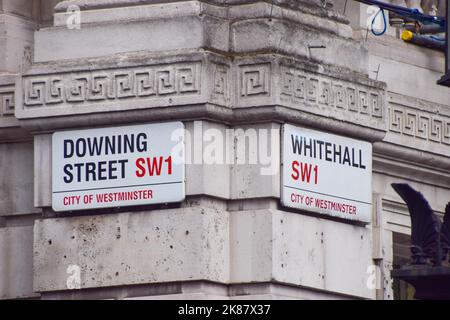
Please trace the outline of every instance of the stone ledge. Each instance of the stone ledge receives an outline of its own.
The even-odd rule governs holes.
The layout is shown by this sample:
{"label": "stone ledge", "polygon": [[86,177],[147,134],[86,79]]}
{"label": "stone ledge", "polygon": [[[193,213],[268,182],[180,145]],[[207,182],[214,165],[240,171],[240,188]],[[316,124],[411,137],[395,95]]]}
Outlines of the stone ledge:
{"label": "stone ledge", "polygon": [[74,290],[57,292],[46,292],[41,295],[41,299],[46,300],[88,300],[92,299],[137,300],[198,300],[210,299],[229,300],[251,300],[255,299],[260,300],[297,299],[301,300],[318,299],[343,299],[345,300],[358,298],[349,296],[328,292],[270,282],[262,283],[234,284],[227,285],[203,281],[185,281],[180,282],[153,284],[113,287],[107,288]]}
{"label": "stone ledge", "polygon": [[[137,5],[127,6],[110,7],[106,5],[100,8],[101,2],[95,0],[95,5],[100,7],[96,9],[81,7],[82,18],[80,22],[83,27],[92,24],[98,24],[121,21],[132,21],[174,18],[193,15],[205,15],[211,17],[227,20],[231,23],[240,20],[259,18],[285,20],[298,23],[309,27],[315,29],[339,35],[345,38],[352,38],[353,33],[351,27],[343,20],[330,20],[328,16],[324,17],[316,14],[305,12],[304,10],[297,10],[275,3],[270,3],[261,1],[257,2],[244,2],[236,6],[220,6],[225,1],[182,1],[159,3],[155,3],[155,1],[139,2]],[[65,27],[73,12],[67,10],[68,6],[61,3],[55,8],[54,27]],[[63,5],[66,10],[59,10],[58,7]],[[305,7],[298,7],[301,9]]]}
{"label": "stone ledge", "polygon": [[402,146],[397,146],[385,143],[380,143],[376,142],[374,146],[374,154],[373,161],[374,167],[373,171],[384,174],[389,173],[398,177],[422,183],[426,183],[446,188],[450,185],[450,159],[443,155],[438,155],[412,150]]}
{"label": "stone ledge", "polygon": [[[348,19],[343,15],[338,12],[326,8],[321,0],[277,0],[273,1],[243,0],[202,0],[198,2],[226,7],[250,4],[254,4],[260,2],[264,2],[291,9],[296,10],[326,18],[331,19],[348,24]],[[59,3],[55,6],[54,13],[65,13],[72,6],[78,6],[83,11],[97,10],[119,8],[148,5],[163,4],[178,2],[182,2],[179,0],[72,0]]]}
{"label": "stone ledge", "polygon": [[[271,3],[258,1],[244,2],[236,1],[230,6],[222,6],[200,1],[182,1],[171,3],[132,1],[105,1],[103,5],[88,1],[79,1],[83,8],[100,5],[104,9],[85,10],[80,13],[80,25],[75,28],[65,25],[72,20],[74,13],[70,12],[55,13],[55,27],[42,29],[36,32],[35,62],[59,60],[74,58],[88,58],[142,50],[149,52],[163,52],[176,49],[210,48],[224,52],[280,52],[297,57],[314,59],[322,63],[337,64],[362,73],[367,73],[367,50],[363,44],[353,40],[351,27],[345,22],[335,18],[334,14],[321,15],[316,12],[304,12],[306,1],[300,5],[284,5],[295,1],[278,1]],[[310,46],[323,45],[322,49],[311,50]],[[326,10],[327,14],[334,12]]]}

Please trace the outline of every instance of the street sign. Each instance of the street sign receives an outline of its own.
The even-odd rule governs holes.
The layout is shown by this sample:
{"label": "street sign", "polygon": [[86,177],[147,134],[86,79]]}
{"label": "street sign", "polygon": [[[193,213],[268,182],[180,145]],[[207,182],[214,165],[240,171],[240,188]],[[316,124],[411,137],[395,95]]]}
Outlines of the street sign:
{"label": "street sign", "polygon": [[185,196],[184,132],[184,125],[180,122],[126,126],[58,132],[54,133],[52,139],[52,208],[56,211],[66,211],[163,203],[178,202],[183,200]]}
{"label": "street sign", "polygon": [[284,206],[316,212],[346,219],[370,222],[372,195],[371,187],[372,167],[372,147],[370,143],[313,130],[307,129],[286,124],[283,129],[282,182],[282,197],[281,201]]}

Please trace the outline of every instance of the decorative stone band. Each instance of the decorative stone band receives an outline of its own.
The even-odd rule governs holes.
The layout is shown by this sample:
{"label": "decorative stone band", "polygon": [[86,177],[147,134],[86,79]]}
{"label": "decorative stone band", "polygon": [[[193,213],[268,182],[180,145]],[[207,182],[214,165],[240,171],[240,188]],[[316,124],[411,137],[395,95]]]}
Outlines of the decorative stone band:
{"label": "decorative stone band", "polygon": [[330,78],[313,75],[309,75],[301,70],[285,67],[283,65],[281,75],[281,99],[290,103],[295,104],[303,102],[311,104],[316,104],[333,107],[350,112],[364,114],[376,118],[383,118],[383,95],[379,92],[375,90],[367,88],[363,88],[349,82]]}
{"label": "decorative stone band", "polygon": [[97,70],[90,72],[76,72],[34,77],[25,77],[23,81],[24,97],[24,107],[56,106],[64,104],[92,104],[103,101],[113,101],[131,99],[151,99],[161,97],[192,95],[198,95],[201,91],[201,78],[200,71],[201,67],[199,62],[192,63],[179,63],[171,65],[157,65],[118,69],[102,70]]}
{"label": "decorative stone band", "polygon": [[450,111],[448,107],[419,100],[408,98],[404,96],[395,94],[389,94],[388,111],[389,131],[385,139],[385,141],[397,144],[410,146],[416,149],[423,150],[439,154],[446,155],[450,155]]}
{"label": "decorative stone band", "polygon": [[308,63],[300,62],[293,63],[282,58],[254,64],[237,61],[237,76],[238,82],[236,107],[249,107],[261,105],[280,105],[310,113],[315,114],[380,130],[385,130],[385,93],[384,86],[379,83],[360,76],[350,76],[338,70],[329,69],[320,71]]}
{"label": "decorative stone band", "polygon": [[0,117],[10,116],[14,115],[14,106],[15,102],[14,97],[14,85],[6,85],[4,86],[0,85]]}
{"label": "decorative stone band", "polygon": [[80,114],[168,107],[181,111],[180,106],[193,105],[216,105],[231,111],[243,108],[257,110],[256,107],[283,106],[293,111],[300,110],[313,115],[346,122],[380,131],[386,131],[384,104],[384,85],[357,74],[342,72],[331,68],[318,70],[316,66],[306,62],[287,60],[277,55],[262,55],[257,58],[237,58],[232,63],[224,57],[210,53],[196,53],[189,56],[147,58],[137,59],[138,63],[121,61],[120,68],[112,64],[115,59],[110,58],[106,61],[89,61],[89,66],[95,65],[98,69],[88,70],[85,61],[83,65],[62,65],[58,67],[42,64],[36,65],[17,82],[17,104],[16,117],[20,119],[29,119],[45,117],[68,116]]}

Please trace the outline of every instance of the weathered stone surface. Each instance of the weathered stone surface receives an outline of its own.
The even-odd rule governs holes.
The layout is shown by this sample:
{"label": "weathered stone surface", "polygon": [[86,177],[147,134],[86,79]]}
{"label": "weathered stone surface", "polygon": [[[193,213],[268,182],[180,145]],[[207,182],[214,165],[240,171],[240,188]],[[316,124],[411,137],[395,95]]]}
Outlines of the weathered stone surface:
{"label": "weathered stone surface", "polygon": [[[364,46],[353,40],[351,29],[343,18],[324,8],[323,12],[303,10],[309,6],[295,4],[285,5],[286,0],[274,4],[236,1],[229,3],[218,2],[221,6],[195,1],[170,3],[157,1],[91,2],[87,1],[68,1],[58,5],[54,28],[41,30],[36,33],[36,53],[35,58],[37,62],[75,58],[97,57],[124,52],[144,50],[153,52],[204,47],[226,52],[230,51],[239,53],[260,52],[278,52],[342,66],[358,72],[367,73],[367,51]],[[70,9],[71,4],[83,9],[80,16],[80,28],[72,29],[64,28],[74,14]],[[127,23],[118,25],[116,21],[123,21]],[[323,48],[312,50],[319,45]],[[152,28],[151,34],[145,31]]]}
{"label": "weathered stone surface", "polygon": [[[38,292],[64,290],[75,287],[86,288],[188,280],[207,280],[225,283],[229,277],[229,244],[228,213],[206,208],[183,208],[152,211],[91,216],[37,220],[34,229],[34,290]],[[80,280],[77,283],[76,275],[79,270]]]}
{"label": "weathered stone surface", "polygon": [[35,17],[37,12],[36,13],[37,5],[32,3],[36,1],[24,0],[1,0],[0,3],[0,9],[4,12],[31,19]]}
{"label": "weathered stone surface", "polygon": [[[113,24],[103,25],[97,25],[87,28],[69,30],[65,27],[43,29],[35,34],[36,43],[35,50],[35,62],[94,57],[104,56],[133,51],[164,51],[182,49],[191,49],[205,46],[204,41],[205,37],[202,22],[199,17],[183,17],[178,20],[165,21],[167,20],[129,22],[126,26]],[[168,36],[168,29],[174,31]]]}
{"label": "weathered stone surface", "polygon": [[234,127],[235,145],[234,149],[236,159],[231,169],[231,199],[265,198],[269,197],[280,198],[280,179],[281,152],[280,139],[281,125],[273,123],[267,124],[262,124]]}
{"label": "weathered stone surface", "polygon": [[52,134],[43,134],[34,136],[34,207],[51,207],[52,201]]}
{"label": "weathered stone surface", "polygon": [[368,277],[367,270],[373,263],[371,257],[371,233],[370,229],[303,215],[275,210],[257,210],[253,211],[240,211],[232,212],[230,217],[231,243],[231,282],[257,282],[273,281],[292,284],[344,294],[368,298],[374,298],[376,290],[370,290],[367,285]]}
{"label": "weathered stone surface", "polygon": [[231,171],[231,163],[226,159],[226,155],[232,147],[233,140],[229,141],[227,146],[226,133],[227,127],[221,124],[205,121],[196,121],[186,123],[186,128],[189,138],[185,137],[187,153],[186,158],[187,163],[186,168],[186,196],[205,195],[226,199],[230,199]]}
{"label": "weathered stone surface", "polygon": [[[37,221],[35,227],[34,261],[35,267],[35,292],[68,290],[67,281],[71,282],[73,265],[80,268],[80,288],[98,287],[201,279],[227,283],[265,282],[272,281],[333,292],[344,295],[371,298],[374,293],[366,287],[367,267],[371,264],[370,231],[364,228],[276,210],[242,211],[231,212],[231,223],[228,227],[228,214],[210,209],[188,208],[147,212],[114,214],[102,216],[49,219]],[[344,244],[347,251],[340,250]]]}
{"label": "weathered stone surface", "polygon": [[16,227],[0,228],[0,299],[8,299],[32,297],[38,295],[34,293],[32,284],[33,280],[33,226],[27,226],[25,227]]}
{"label": "weathered stone surface", "polygon": [[[389,25],[385,37],[366,36],[367,18],[366,5],[336,0],[340,12],[345,8],[352,25],[325,0],[286,0],[264,1],[242,0],[179,1],[149,0],[85,0],[65,1],[57,6],[53,27],[40,29],[36,34],[36,58],[31,69],[26,71],[33,49],[33,24],[29,10],[31,1],[1,1],[0,30],[7,36],[0,39],[0,86],[0,215],[0,254],[12,259],[0,259],[0,297],[27,297],[32,293],[29,258],[33,253],[35,290],[43,292],[43,298],[158,299],[167,297],[180,299],[222,297],[233,299],[392,298],[388,274],[393,262],[393,233],[410,234],[410,219],[406,207],[389,186],[393,182],[406,182],[423,192],[436,212],[441,213],[450,193],[449,107],[450,91],[433,84],[442,72],[444,63],[440,53],[402,43]],[[373,180],[374,200],[374,224],[363,227],[296,212],[281,211],[279,202],[280,174],[261,175],[262,165],[208,164],[186,164],[186,200],[175,209],[117,213],[99,216],[99,212],[84,212],[78,218],[65,213],[56,218],[49,208],[51,203],[51,135],[54,131],[169,120],[184,121],[189,133],[194,130],[196,120],[202,124],[201,132],[223,133],[230,129],[260,129],[279,128],[282,123],[289,123],[374,142]],[[34,162],[34,205],[53,217],[35,223],[34,252],[30,254],[31,230],[25,226],[32,218],[25,214],[40,211],[33,207],[33,158]],[[370,291],[368,267],[374,264],[381,267],[381,287]],[[39,2],[42,23],[51,25],[50,7],[59,0],[44,0]],[[68,29],[67,22],[75,12],[67,12],[72,4],[81,8],[80,29]],[[187,144],[188,150],[203,155],[209,144],[194,136]],[[21,127],[34,133],[34,158],[32,142],[20,143],[26,136]],[[238,149],[237,139],[217,152]],[[21,72],[15,87],[13,72]],[[28,273],[21,279],[14,269]],[[278,137],[272,147],[280,152]]]}
{"label": "weathered stone surface", "polygon": [[24,71],[31,64],[33,45],[33,33],[36,26],[34,22],[11,14],[0,13],[0,34],[5,35],[0,38],[0,59],[0,72],[13,72]]}
{"label": "weathered stone surface", "polygon": [[33,144],[29,142],[20,142],[16,143],[12,143],[0,144],[0,216],[39,212],[33,205]]}

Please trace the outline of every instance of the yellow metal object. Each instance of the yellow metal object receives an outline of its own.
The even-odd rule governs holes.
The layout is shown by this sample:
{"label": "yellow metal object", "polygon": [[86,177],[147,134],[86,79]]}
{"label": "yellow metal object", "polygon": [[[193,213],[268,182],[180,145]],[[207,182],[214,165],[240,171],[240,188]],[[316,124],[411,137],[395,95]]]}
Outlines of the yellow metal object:
{"label": "yellow metal object", "polygon": [[412,40],[414,35],[413,32],[412,32],[408,30],[403,30],[403,31],[401,35],[401,39],[404,41],[410,41]]}

